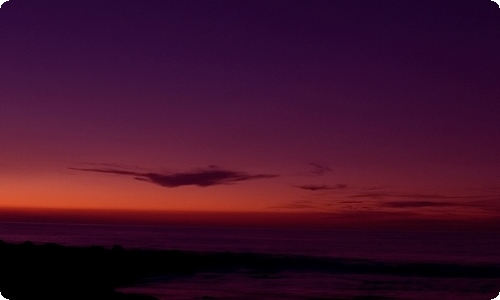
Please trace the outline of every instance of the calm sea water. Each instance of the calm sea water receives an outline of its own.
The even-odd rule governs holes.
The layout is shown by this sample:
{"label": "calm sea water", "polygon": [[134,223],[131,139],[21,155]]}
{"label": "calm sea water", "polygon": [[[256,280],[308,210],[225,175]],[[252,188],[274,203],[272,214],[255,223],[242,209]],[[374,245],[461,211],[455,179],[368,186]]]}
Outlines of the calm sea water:
{"label": "calm sea water", "polygon": [[[498,233],[472,232],[423,232],[305,230],[231,228],[167,227],[62,224],[0,223],[0,239],[9,242],[22,242],[28,240],[40,243],[52,242],[61,244],[78,246],[101,245],[109,247],[118,244],[127,249],[173,249],[194,251],[245,252],[268,254],[280,254],[351,259],[367,259],[386,263],[407,262],[469,264],[500,264],[500,239]],[[194,276],[171,278],[150,278],[136,286],[123,289],[123,291],[151,294],[161,299],[449,299],[493,299],[500,291],[500,278],[489,279],[397,276],[384,274],[336,274],[296,270],[260,276],[243,271],[224,273],[199,273]]]}

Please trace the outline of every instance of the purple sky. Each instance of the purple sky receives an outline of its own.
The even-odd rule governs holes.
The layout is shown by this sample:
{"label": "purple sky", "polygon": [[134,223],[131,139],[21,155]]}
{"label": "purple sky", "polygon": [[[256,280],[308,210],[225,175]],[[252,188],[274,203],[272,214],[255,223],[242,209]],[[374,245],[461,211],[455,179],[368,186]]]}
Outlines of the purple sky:
{"label": "purple sky", "polygon": [[489,0],[457,1],[124,1],[10,0],[0,8],[0,207],[109,208],[197,211],[319,211],[340,214],[412,214],[420,216],[463,218],[497,218],[500,212],[500,8]]}

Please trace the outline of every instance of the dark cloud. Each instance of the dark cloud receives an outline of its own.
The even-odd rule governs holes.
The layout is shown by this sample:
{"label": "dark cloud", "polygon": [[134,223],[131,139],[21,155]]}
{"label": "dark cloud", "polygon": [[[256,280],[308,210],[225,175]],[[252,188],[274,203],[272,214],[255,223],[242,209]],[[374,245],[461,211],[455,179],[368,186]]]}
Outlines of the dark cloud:
{"label": "dark cloud", "polygon": [[392,202],[384,202],[382,205],[386,207],[397,208],[413,208],[432,207],[444,207],[457,206],[457,204],[448,202],[443,202],[421,201],[394,201]]}
{"label": "dark cloud", "polygon": [[116,174],[117,175],[133,176],[136,180],[145,181],[165,187],[170,187],[170,188],[189,185],[194,185],[202,187],[225,184],[256,179],[274,178],[279,175],[261,174],[251,174],[226,170],[211,166],[210,168],[197,171],[181,173],[167,173],[137,172],[114,168],[69,168],[73,170],[102,173]]}
{"label": "dark cloud", "polygon": [[317,211],[318,207],[314,205],[303,204],[297,203],[289,203],[291,204],[287,204],[279,206],[273,206],[269,208],[276,209],[289,209],[291,210],[296,209],[301,210],[305,209],[310,210],[312,209]]}
{"label": "dark cloud", "polygon": [[371,191],[384,189],[388,187],[385,186],[374,186],[370,187],[366,187],[360,189],[362,190]]}
{"label": "dark cloud", "polygon": [[385,207],[398,208],[412,208],[435,207],[461,207],[465,208],[494,209],[496,205],[486,205],[480,201],[454,202],[449,202],[427,201],[387,201],[380,204]]}
{"label": "dark cloud", "polygon": [[329,167],[328,166],[315,163],[310,163],[309,165],[313,167],[313,169],[311,172],[312,174],[320,176],[323,175],[328,172],[332,172],[332,169]]}
{"label": "dark cloud", "polygon": [[365,193],[350,195],[346,197],[353,198],[379,198],[391,196],[391,194],[386,192],[378,192],[374,193]]}
{"label": "dark cloud", "polygon": [[298,188],[305,190],[313,191],[324,190],[344,189],[348,186],[345,184],[328,185],[316,185],[312,184],[310,185],[305,185],[295,186]]}
{"label": "dark cloud", "polygon": [[465,199],[484,198],[489,196],[480,195],[468,196],[454,196],[435,194],[431,194],[409,193],[403,193],[381,192],[372,192],[370,193],[364,193],[356,194],[348,196],[350,198],[370,198],[374,199],[383,198],[404,198],[409,199],[407,198],[420,199]]}
{"label": "dark cloud", "polygon": [[[395,197],[406,198],[435,199],[465,199],[472,198],[469,196],[453,196],[434,194],[395,194]],[[478,197],[483,197],[481,196],[475,196]]]}

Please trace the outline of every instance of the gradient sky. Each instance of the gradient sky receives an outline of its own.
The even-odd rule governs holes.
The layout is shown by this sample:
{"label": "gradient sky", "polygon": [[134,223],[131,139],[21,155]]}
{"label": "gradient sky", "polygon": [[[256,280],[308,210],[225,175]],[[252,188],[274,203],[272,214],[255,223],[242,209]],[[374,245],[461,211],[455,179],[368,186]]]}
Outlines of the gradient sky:
{"label": "gradient sky", "polygon": [[385,222],[389,220],[449,220],[479,223],[500,218],[500,8],[490,0],[407,1],[127,1],[10,0],[0,8],[0,208],[95,209],[148,210],[162,212],[216,212],[317,213],[339,222]]}

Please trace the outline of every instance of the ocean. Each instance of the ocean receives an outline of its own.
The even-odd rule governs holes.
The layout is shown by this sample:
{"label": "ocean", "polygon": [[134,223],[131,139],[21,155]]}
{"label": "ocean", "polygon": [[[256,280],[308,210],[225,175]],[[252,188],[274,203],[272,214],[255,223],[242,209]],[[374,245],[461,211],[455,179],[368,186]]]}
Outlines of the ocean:
{"label": "ocean", "polygon": [[[37,243],[55,243],[72,246],[83,246],[100,245],[107,247],[120,245],[126,249],[148,249],[210,252],[249,253],[262,256],[271,255],[285,256],[293,265],[301,257],[317,259],[336,259],[353,268],[343,267],[342,271],[303,267],[294,267],[273,272],[259,273],[246,269],[241,270],[200,272],[184,276],[159,276],[145,279],[133,286],[119,289],[120,291],[152,295],[162,300],[173,299],[390,299],[473,299],[483,300],[496,298],[500,291],[500,240],[498,233],[488,232],[356,231],[210,227],[179,227],[29,223],[0,223],[0,239],[6,242],[20,243],[28,240]],[[477,266],[499,266],[486,276],[459,271],[470,265]],[[421,272],[419,265],[439,272]],[[410,266],[403,269],[397,267],[405,264]]]}

